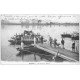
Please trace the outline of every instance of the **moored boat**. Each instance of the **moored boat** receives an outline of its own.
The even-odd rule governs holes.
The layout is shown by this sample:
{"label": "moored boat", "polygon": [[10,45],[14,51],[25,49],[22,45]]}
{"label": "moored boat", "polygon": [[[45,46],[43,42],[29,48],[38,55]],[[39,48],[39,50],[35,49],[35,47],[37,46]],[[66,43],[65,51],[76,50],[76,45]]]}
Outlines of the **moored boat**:
{"label": "moored boat", "polygon": [[69,34],[65,33],[67,34],[63,33],[65,34],[61,34],[61,37],[64,38],[71,38],[73,40],[79,40],[79,33],[75,33]]}

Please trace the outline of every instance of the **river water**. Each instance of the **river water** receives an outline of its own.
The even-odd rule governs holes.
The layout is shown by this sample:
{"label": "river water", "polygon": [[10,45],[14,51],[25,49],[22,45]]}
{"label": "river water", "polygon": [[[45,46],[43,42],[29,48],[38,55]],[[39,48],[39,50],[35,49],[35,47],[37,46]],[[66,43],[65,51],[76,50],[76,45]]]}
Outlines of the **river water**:
{"label": "river water", "polygon": [[[61,34],[65,32],[66,33],[71,33],[77,31],[75,32],[79,32],[79,26],[28,26],[14,25],[4,25],[6,26],[1,26],[1,59],[4,61],[22,61],[22,59],[21,58],[16,56],[16,54],[19,52],[15,49],[19,46],[11,46],[9,42],[7,41],[10,40],[12,36],[14,36],[17,32],[17,34],[21,34],[21,33],[25,31],[23,30],[31,30],[35,33],[39,33],[45,37],[45,39],[47,39],[48,41],[49,35],[54,39],[55,38],[56,38],[58,43],[61,43]],[[65,45],[64,45],[66,49],[71,50],[73,49],[71,49],[72,45],[72,40],[68,38],[66,38],[65,41]],[[34,55],[29,55],[25,57],[24,56],[24,61],[34,61]],[[41,61],[39,56],[37,56],[37,61]],[[45,59],[44,61],[46,61]]]}

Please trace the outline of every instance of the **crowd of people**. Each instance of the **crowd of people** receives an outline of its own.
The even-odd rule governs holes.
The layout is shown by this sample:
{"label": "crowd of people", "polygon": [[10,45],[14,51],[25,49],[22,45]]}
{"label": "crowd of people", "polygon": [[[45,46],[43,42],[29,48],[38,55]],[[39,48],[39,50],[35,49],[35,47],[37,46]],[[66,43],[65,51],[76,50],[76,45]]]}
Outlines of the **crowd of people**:
{"label": "crowd of people", "polygon": [[[60,44],[61,46],[61,48],[65,49],[64,45],[65,43],[65,42],[64,38],[61,39],[61,43],[57,43],[57,39],[55,38],[53,39],[50,35],[49,38],[49,43],[52,48],[54,45],[55,49],[58,45],[58,48]],[[44,37],[38,34],[34,36],[34,44],[40,43],[43,44],[44,42],[44,40],[46,43],[47,39],[46,42],[44,39]],[[75,40],[72,44],[72,51],[75,52]],[[21,38],[21,48],[23,49],[24,44]]]}
{"label": "crowd of people", "polygon": [[[57,43],[57,39],[55,37],[54,39],[51,37],[49,37],[50,46],[52,47],[53,45],[56,49],[57,45],[59,48],[60,43]],[[64,48],[64,40],[62,38],[61,45],[62,43],[62,48]]]}
{"label": "crowd of people", "polygon": [[[52,37],[49,37],[50,46],[52,47],[53,44],[55,48],[56,47],[60,45],[58,42],[57,44],[57,40],[56,37],[53,41]],[[61,43],[61,48],[65,49],[64,45],[65,43],[64,39],[62,37]],[[75,48],[76,48],[75,45],[75,41],[73,41],[72,46],[72,51],[75,52],[76,51]]]}

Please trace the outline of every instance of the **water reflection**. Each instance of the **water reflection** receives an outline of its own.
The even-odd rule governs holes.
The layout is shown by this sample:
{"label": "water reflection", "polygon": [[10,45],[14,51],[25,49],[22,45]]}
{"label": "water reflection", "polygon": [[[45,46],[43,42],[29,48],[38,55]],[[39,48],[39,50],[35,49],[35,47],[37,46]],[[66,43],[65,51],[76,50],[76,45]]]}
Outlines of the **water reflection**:
{"label": "water reflection", "polygon": [[66,60],[58,56],[56,56],[54,55],[39,49],[33,46],[29,46],[24,50],[19,49],[21,50],[18,49],[20,48],[16,48],[20,51],[19,52],[16,56],[23,58],[21,59],[24,60],[24,57],[27,55],[32,55],[33,53],[34,57],[34,60],[37,61],[37,58],[38,56],[41,61],[45,59],[45,60],[49,61],[53,61],[60,62],[66,61]]}

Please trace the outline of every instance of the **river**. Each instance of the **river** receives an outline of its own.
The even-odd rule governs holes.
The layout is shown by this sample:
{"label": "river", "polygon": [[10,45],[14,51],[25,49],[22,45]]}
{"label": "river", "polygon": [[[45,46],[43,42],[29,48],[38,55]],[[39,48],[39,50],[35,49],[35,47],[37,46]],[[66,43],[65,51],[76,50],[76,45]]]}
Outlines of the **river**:
{"label": "river", "polygon": [[[19,46],[11,46],[9,42],[7,41],[13,36],[17,33],[17,34],[21,34],[24,30],[31,30],[35,33],[39,33],[45,37],[45,39],[47,39],[48,41],[49,34],[53,39],[56,38],[58,43],[61,43],[61,34],[65,32],[69,33],[76,32],[74,31],[79,32],[79,26],[28,26],[14,25],[4,25],[6,26],[1,26],[1,59],[4,61],[22,61],[21,57],[18,57],[15,55],[19,52],[15,49]],[[72,45],[72,40],[68,38],[66,38],[65,41],[65,45],[64,45],[66,49],[71,50],[73,49],[71,49]],[[34,61],[34,55],[28,55],[24,57],[24,61]],[[41,61],[40,57],[38,55],[37,57],[37,61]],[[44,61],[48,61],[46,60],[44,59]]]}

